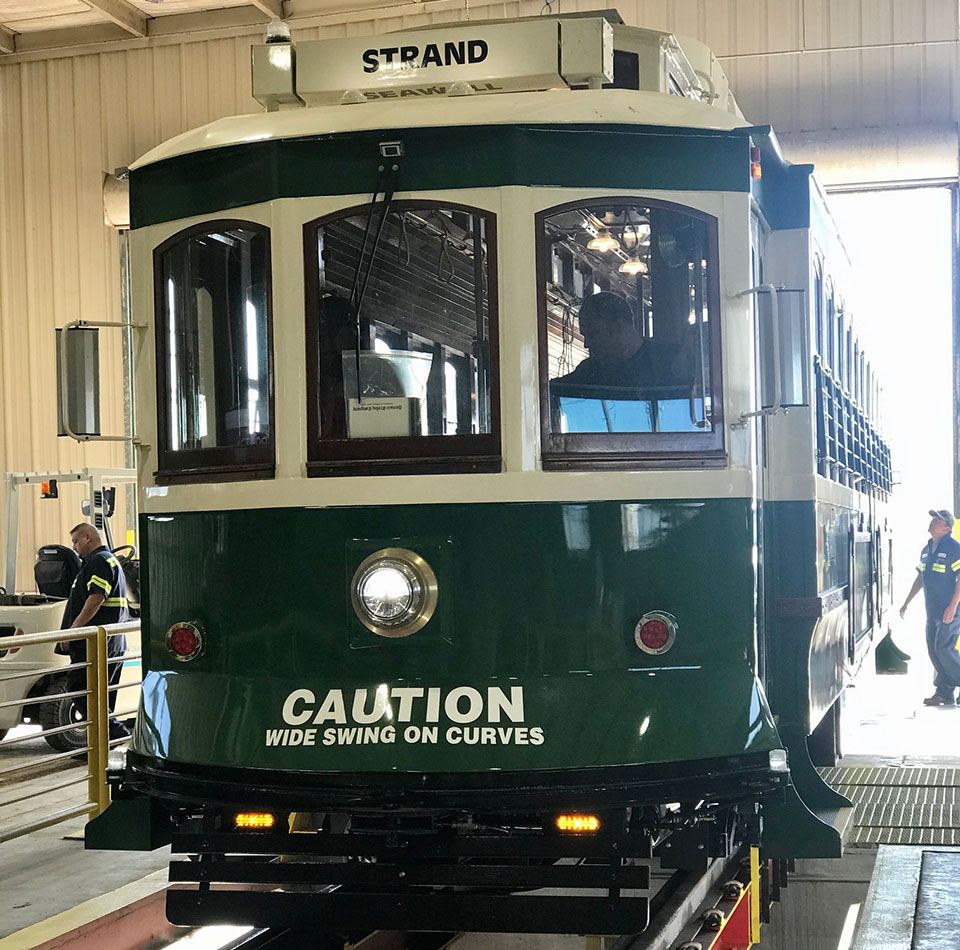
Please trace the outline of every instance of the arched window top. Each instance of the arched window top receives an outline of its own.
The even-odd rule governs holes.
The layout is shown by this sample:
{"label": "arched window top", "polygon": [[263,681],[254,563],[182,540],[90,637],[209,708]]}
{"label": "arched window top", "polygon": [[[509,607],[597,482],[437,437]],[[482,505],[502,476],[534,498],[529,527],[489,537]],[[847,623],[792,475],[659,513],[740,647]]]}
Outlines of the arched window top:
{"label": "arched window top", "polygon": [[154,251],[159,448],[158,476],[163,479],[267,477],[274,471],[270,234],[264,225],[240,220],[219,220],[196,225],[168,239]]}

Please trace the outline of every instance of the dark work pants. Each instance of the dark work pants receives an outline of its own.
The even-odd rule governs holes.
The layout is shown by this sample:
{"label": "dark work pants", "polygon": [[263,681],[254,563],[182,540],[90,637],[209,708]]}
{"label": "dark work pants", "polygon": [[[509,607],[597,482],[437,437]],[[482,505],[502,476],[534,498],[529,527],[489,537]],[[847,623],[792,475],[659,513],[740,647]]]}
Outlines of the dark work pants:
{"label": "dark work pants", "polygon": [[[108,686],[112,687],[118,685],[122,676],[123,658],[126,648],[126,639],[117,635],[110,637],[108,645]],[[87,683],[87,669],[78,669],[70,672],[68,678],[68,691],[72,692],[86,689]],[[86,656],[85,643],[73,641],[71,645],[71,663],[83,662]],[[111,716],[116,708],[118,690],[113,690],[108,693],[108,709]],[[76,699],[78,709],[83,717],[86,718],[86,696],[81,696]],[[113,655],[115,651],[119,651],[117,655]]]}
{"label": "dark work pants", "polygon": [[951,624],[943,623],[940,619],[928,618],[926,625],[926,639],[929,656],[935,670],[934,687],[939,694],[952,696],[956,688],[960,686],[960,635],[960,609]]}

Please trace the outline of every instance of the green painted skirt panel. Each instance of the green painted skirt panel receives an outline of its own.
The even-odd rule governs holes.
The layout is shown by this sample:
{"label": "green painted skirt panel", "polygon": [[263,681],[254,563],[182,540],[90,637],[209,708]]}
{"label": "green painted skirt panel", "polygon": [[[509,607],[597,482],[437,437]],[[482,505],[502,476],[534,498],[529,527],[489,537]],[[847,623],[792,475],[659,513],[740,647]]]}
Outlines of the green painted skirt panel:
{"label": "green painted skirt panel", "polygon": [[[753,513],[746,499],[684,501],[390,506],[375,508],[274,509],[143,516],[145,677],[142,715],[134,742],[135,751],[185,762],[265,768],[451,770],[578,767],[716,757],[779,747],[769,710],[753,673],[754,627]],[[381,639],[359,624],[350,602],[350,581],[361,560],[383,547],[409,547],[431,563],[440,586],[437,613],[424,629],[405,639]],[[635,623],[649,609],[674,614],[679,630],[674,648],[660,657],[643,653],[634,642]],[[207,637],[204,653],[189,663],[174,662],[164,647],[165,632],[174,622],[199,621]],[[391,695],[389,710],[373,722],[362,723],[375,709],[377,687]],[[423,689],[405,712],[397,688]],[[453,712],[445,706],[448,690],[467,688]],[[427,707],[431,688],[439,698],[432,716]]]}
{"label": "green painted skirt panel", "polygon": [[[585,768],[730,756],[782,747],[758,683],[742,661],[723,671],[722,677],[706,669],[586,674],[502,680],[402,680],[342,689],[344,717],[340,725],[327,690],[335,682],[320,673],[288,680],[267,676],[186,675],[167,672],[148,674],[144,686],[144,715],[139,718],[133,746],[135,751],[180,762],[297,771],[430,771],[453,772]],[[510,698],[522,695],[522,704],[509,715],[483,701],[479,718],[455,723],[441,707],[436,722],[426,713],[428,688],[440,686],[442,698],[455,687],[472,686],[485,701],[490,685]],[[404,722],[398,700],[390,702],[390,713],[367,725],[357,725],[355,703],[372,714],[377,689],[423,688],[422,698],[413,701]],[[310,691],[314,701],[296,701],[297,719],[284,720],[283,706],[293,690]]]}
{"label": "green painted skirt panel", "polygon": [[767,620],[767,692],[780,721],[796,724],[809,734],[855,676],[858,667],[849,657],[849,604],[845,590],[841,604],[818,616],[817,602],[820,595],[846,587],[849,582],[849,533],[855,511],[812,500],[768,503],[765,507],[766,610]]}

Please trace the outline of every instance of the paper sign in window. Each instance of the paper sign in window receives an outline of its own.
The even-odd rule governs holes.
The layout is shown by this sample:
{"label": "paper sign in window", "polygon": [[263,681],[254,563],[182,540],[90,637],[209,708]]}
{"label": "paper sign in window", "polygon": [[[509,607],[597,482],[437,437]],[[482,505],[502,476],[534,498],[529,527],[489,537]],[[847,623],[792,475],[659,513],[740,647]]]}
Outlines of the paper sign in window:
{"label": "paper sign in window", "polygon": [[353,398],[348,399],[348,436],[352,439],[414,436],[420,434],[420,400],[415,397],[365,397],[360,400]]}

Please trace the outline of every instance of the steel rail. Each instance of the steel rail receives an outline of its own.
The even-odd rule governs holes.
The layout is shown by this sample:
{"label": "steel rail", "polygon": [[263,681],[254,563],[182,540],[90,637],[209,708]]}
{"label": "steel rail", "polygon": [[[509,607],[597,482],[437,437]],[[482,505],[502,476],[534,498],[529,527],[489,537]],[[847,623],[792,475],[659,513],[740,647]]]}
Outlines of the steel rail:
{"label": "steel rail", "polygon": [[25,835],[71,818],[97,811],[99,806],[97,802],[88,801],[83,804],[60,810],[39,820],[22,824],[0,831],[0,843]]}
{"label": "steel rail", "polygon": [[35,792],[30,792],[17,798],[8,799],[0,802],[0,808],[8,806],[32,799],[36,797],[66,788],[86,781],[85,769],[84,774],[76,778],[57,785],[50,786]]}

